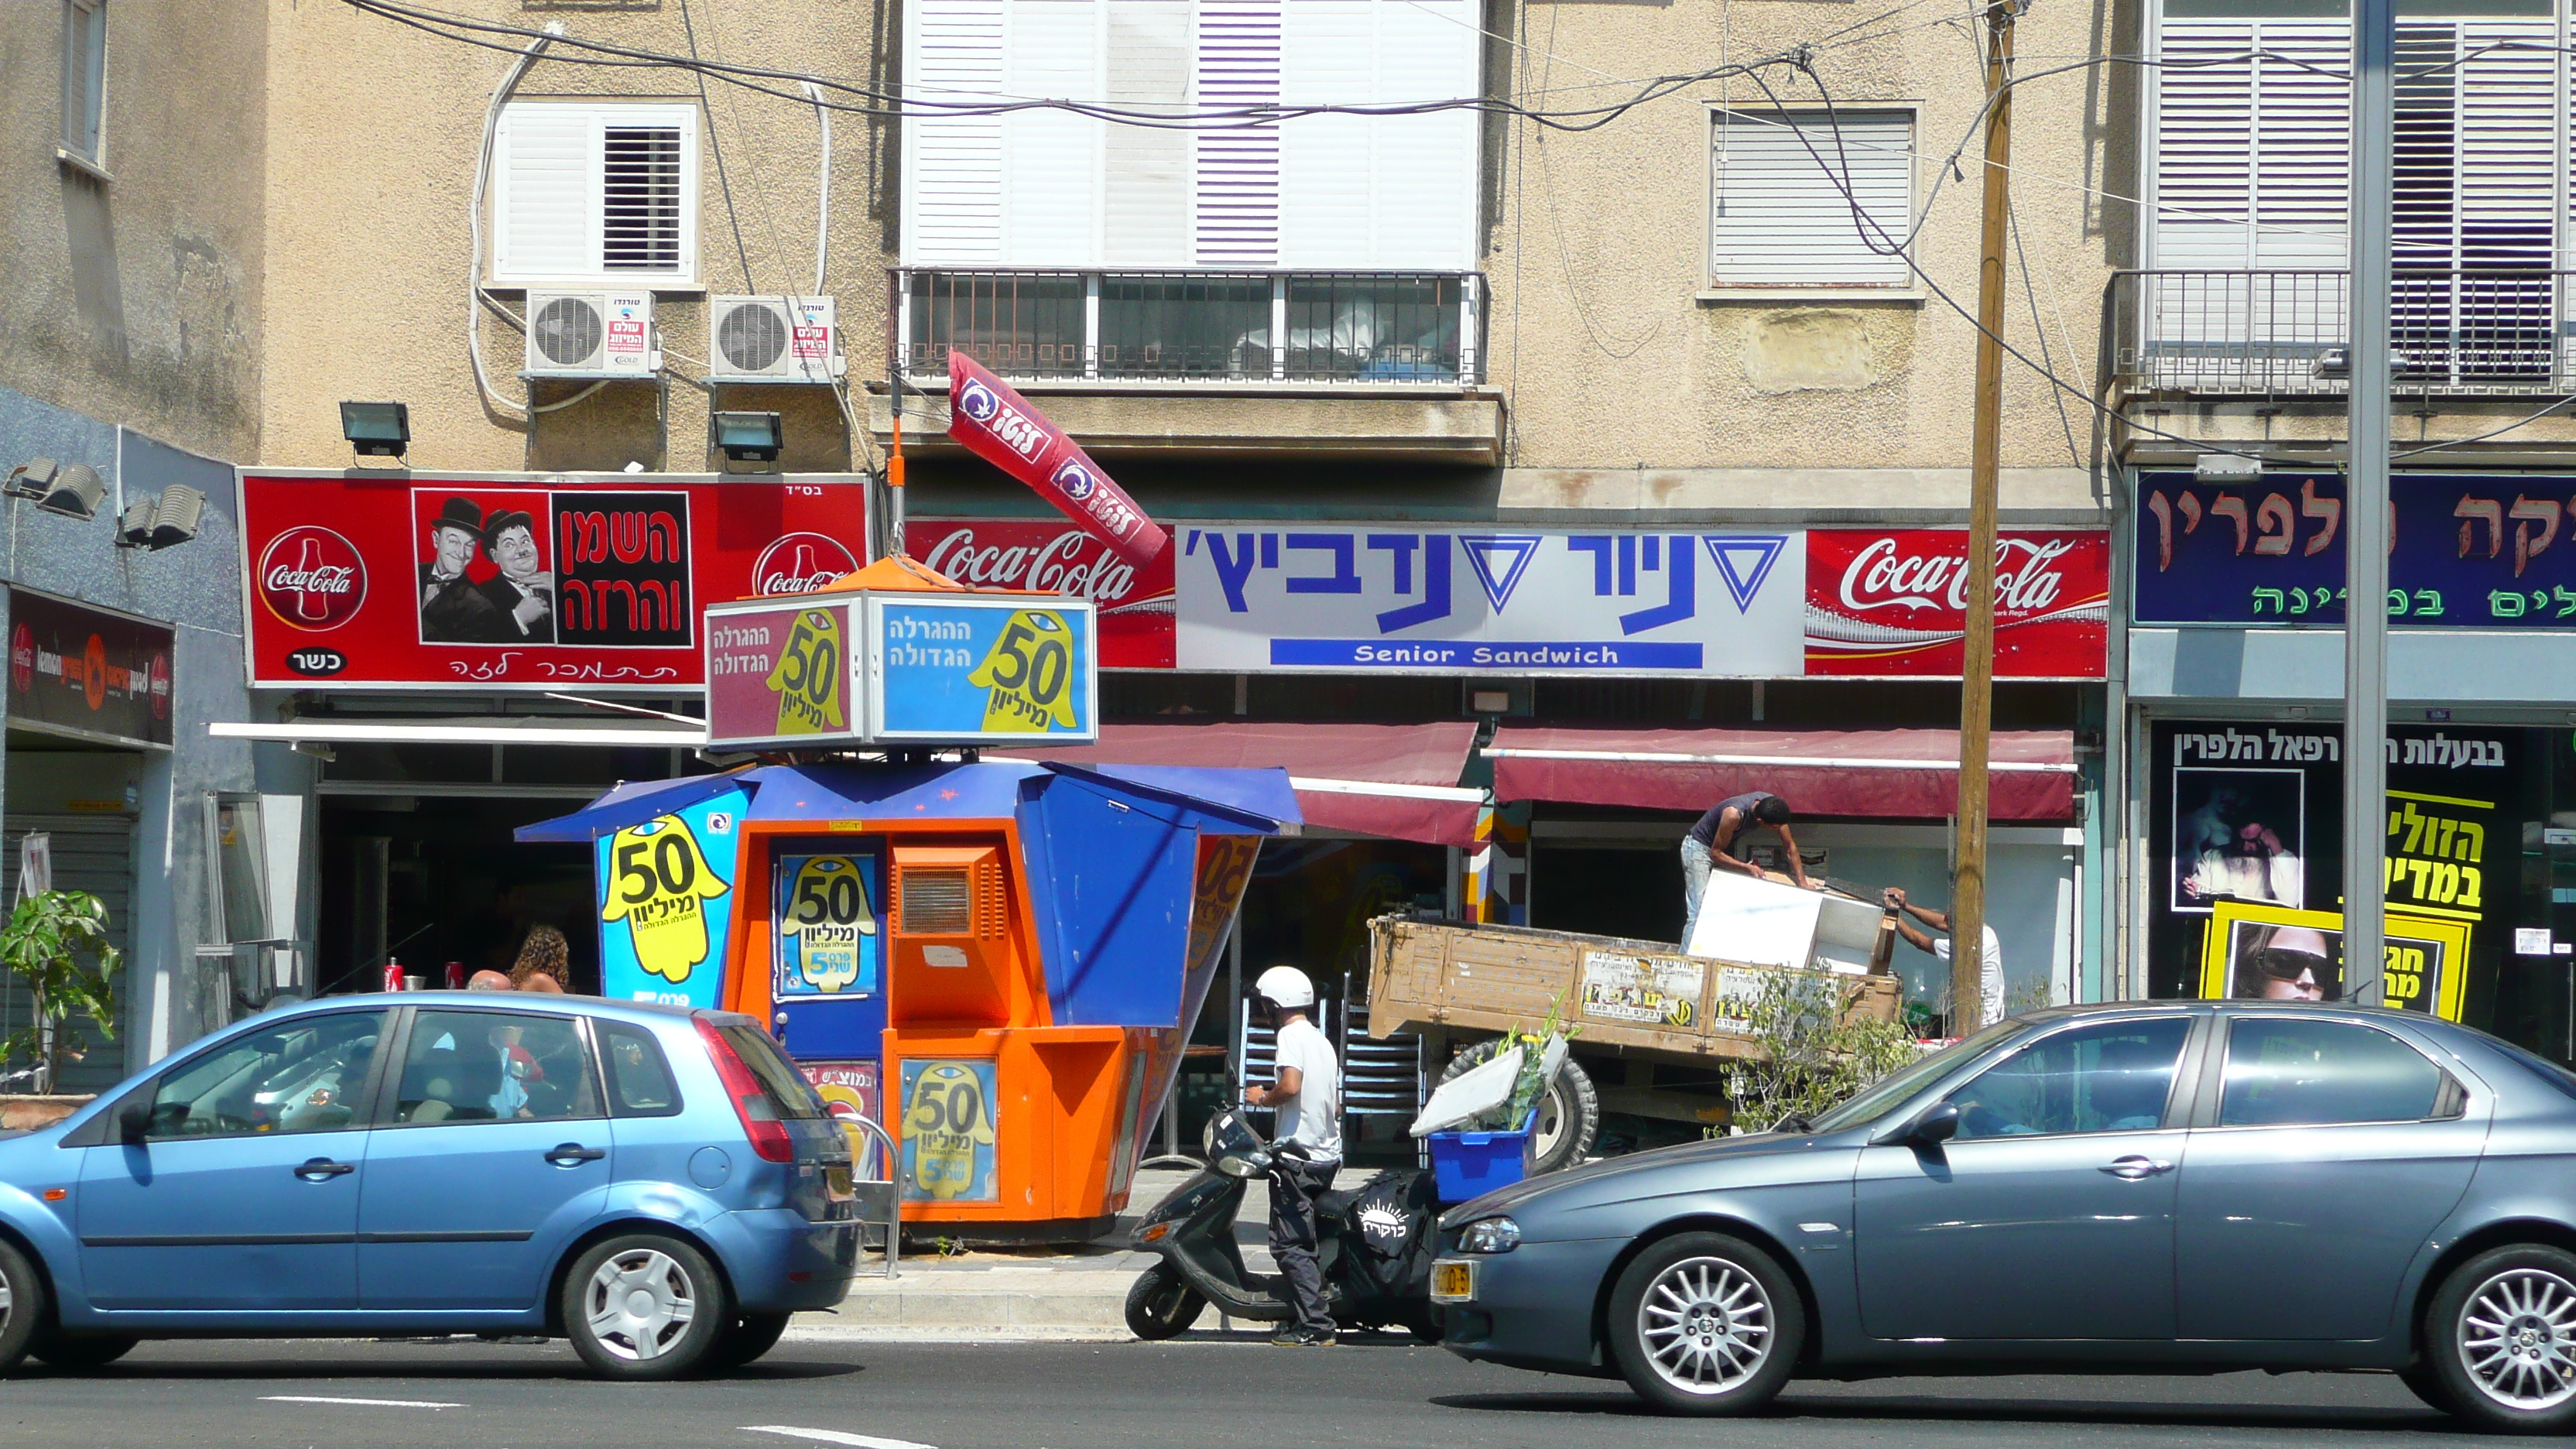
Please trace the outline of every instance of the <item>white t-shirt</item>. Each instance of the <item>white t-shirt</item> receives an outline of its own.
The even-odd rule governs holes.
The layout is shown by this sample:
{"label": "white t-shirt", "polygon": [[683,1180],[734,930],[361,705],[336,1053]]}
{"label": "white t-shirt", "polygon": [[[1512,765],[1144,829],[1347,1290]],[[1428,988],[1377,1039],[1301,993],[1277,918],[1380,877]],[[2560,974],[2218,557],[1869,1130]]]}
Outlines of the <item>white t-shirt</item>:
{"label": "white t-shirt", "polygon": [[[1981,1013],[1980,1026],[1991,1025],[2003,1019],[2005,1010],[2004,972],[1999,941],[1990,924],[1982,929],[1981,994]],[[1933,940],[1933,954],[1946,965],[1953,960],[1952,943],[1946,936]]]}
{"label": "white t-shirt", "polygon": [[1343,1153],[1339,1125],[1339,1066],[1327,1038],[1312,1021],[1300,1019],[1280,1027],[1276,1040],[1276,1066],[1281,1069],[1295,1068],[1302,1074],[1299,1093],[1277,1103],[1275,1141],[1294,1141],[1304,1148],[1313,1161],[1339,1162]]}

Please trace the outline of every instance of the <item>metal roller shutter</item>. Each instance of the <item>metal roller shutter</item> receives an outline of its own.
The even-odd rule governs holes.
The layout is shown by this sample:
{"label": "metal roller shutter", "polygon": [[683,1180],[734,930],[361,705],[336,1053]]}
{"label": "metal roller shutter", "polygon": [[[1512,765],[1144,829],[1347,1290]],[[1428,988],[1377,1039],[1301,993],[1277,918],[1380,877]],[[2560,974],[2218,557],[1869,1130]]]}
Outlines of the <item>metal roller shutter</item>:
{"label": "metal roller shutter", "polygon": [[[131,906],[136,873],[134,823],[125,817],[12,815],[0,840],[5,840],[6,882],[13,900],[22,839],[29,833],[50,834],[55,888],[84,891],[98,897],[106,907],[111,937],[130,965],[134,958]],[[88,1093],[113,1084],[124,1076],[122,1041],[112,1046],[101,1043],[94,1029],[84,1031],[94,1043],[86,1061],[68,1066],[59,1090]],[[23,983],[13,975],[0,980],[0,1037],[24,1027],[32,1017],[31,998]],[[121,994],[129,985],[122,975],[117,983]],[[24,1090],[23,1082],[5,1090]]]}

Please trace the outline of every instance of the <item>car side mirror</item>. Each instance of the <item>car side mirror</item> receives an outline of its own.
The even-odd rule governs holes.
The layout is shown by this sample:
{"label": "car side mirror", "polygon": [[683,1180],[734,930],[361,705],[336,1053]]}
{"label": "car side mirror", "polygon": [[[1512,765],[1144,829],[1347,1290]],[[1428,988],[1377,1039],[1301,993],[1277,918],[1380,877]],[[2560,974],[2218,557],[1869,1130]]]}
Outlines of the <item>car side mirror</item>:
{"label": "car side mirror", "polygon": [[152,1104],[149,1098],[126,1102],[116,1112],[116,1123],[120,1143],[139,1146],[149,1138],[152,1115]]}
{"label": "car side mirror", "polygon": [[1935,1147],[1953,1138],[1959,1128],[1960,1112],[1956,1104],[1943,1101],[1934,1104],[1917,1117],[1904,1134],[1902,1139],[1907,1145],[1918,1148]]}

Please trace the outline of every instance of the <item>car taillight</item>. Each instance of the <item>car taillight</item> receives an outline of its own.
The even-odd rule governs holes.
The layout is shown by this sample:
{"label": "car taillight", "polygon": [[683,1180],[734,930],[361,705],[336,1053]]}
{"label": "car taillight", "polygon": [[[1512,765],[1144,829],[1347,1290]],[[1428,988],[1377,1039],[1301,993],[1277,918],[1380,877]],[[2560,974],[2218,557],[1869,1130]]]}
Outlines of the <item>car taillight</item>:
{"label": "car taillight", "polygon": [[732,1102],[755,1154],[764,1160],[783,1163],[793,1161],[793,1143],[767,1091],[722,1032],[706,1019],[698,1018],[693,1023],[709,1051],[728,1099]]}

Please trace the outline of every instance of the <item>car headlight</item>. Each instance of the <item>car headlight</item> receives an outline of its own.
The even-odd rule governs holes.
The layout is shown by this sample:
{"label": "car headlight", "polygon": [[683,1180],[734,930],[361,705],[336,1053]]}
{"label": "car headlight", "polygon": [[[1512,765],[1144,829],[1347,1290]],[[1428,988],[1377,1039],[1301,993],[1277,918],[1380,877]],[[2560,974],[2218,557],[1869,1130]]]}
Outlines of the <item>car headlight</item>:
{"label": "car headlight", "polygon": [[1458,1251],[1474,1254],[1500,1254],[1512,1251],[1521,1241],[1521,1230],[1510,1217],[1490,1217],[1471,1222],[1462,1230],[1458,1245]]}

